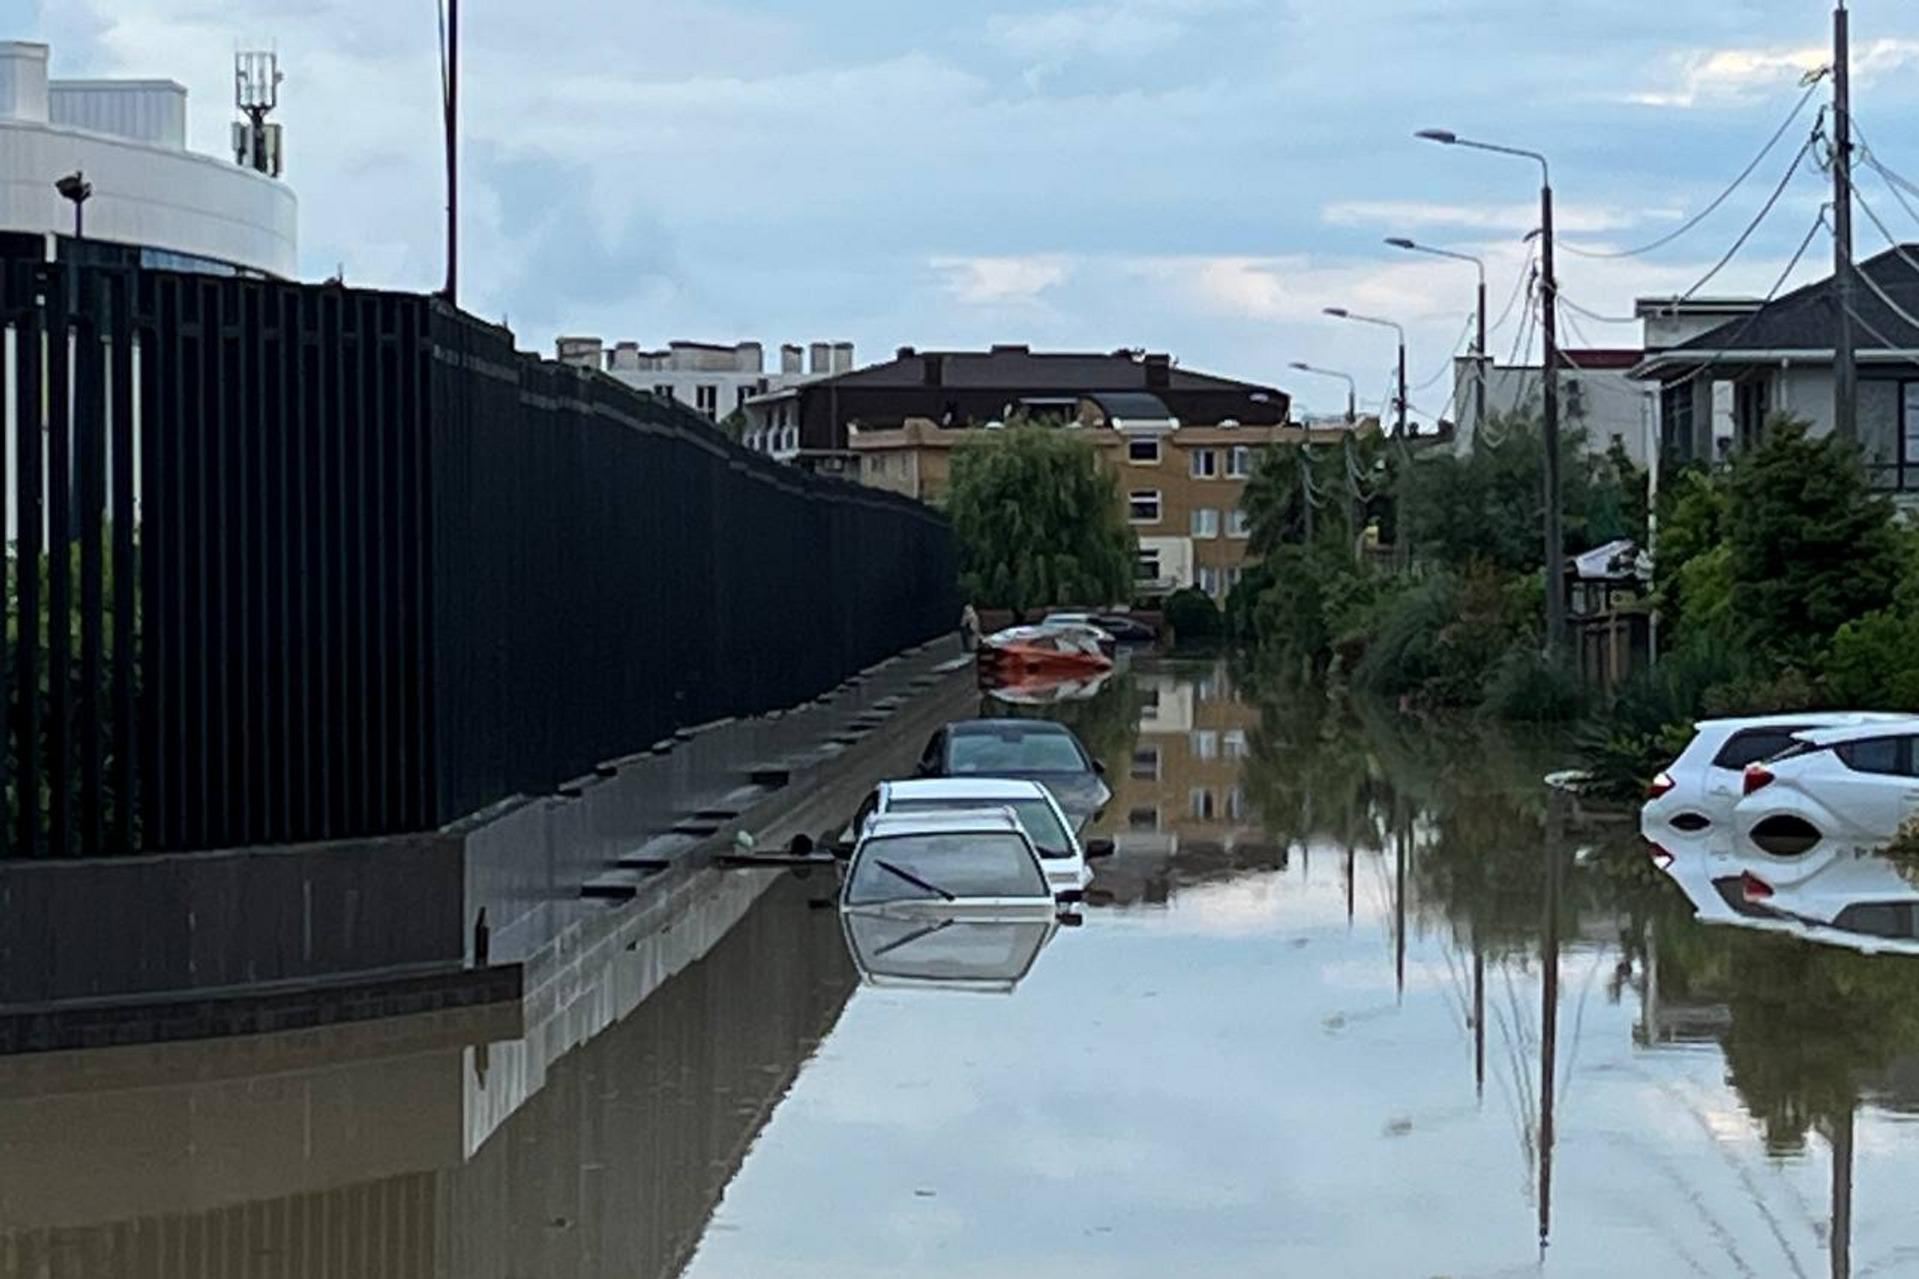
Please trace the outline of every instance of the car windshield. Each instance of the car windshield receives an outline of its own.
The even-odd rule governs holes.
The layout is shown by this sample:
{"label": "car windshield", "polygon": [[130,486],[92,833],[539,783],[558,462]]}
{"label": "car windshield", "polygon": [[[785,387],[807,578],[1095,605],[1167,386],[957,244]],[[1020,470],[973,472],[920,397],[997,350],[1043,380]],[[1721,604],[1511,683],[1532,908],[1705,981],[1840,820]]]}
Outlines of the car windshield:
{"label": "car windshield", "polygon": [[953,734],[949,751],[949,772],[956,774],[988,775],[1009,772],[1084,772],[1086,764],[1072,738],[1059,733],[1011,730],[994,733],[978,732]]}
{"label": "car windshield", "polygon": [[955,982],[978,981],[1015,982],[1024,975],[1047,940],[1053,924],[1050,919],[1018,921],[970,921],[945,918],[934,921],[878,915],[851,916],[847,932],[861,966],[872,976]]}
{"label": "car windshield", "polygon": [[1043,857],[1055,859],[1072,857],[1071,839],[1046,799],[1036,797],[1028,799],[1009,798],[1005,799],[973,798],[909,800],[892,804],[888,811],[893,813],[1004,808],[1012,810]]}
{"label": "car windshield", "polygon": [[998,831],[885,836],[865,842],[856,856],[846,898],[851,905],[914,901],[937,902],[974,898],[1025,898],[1050,896],[1049,889],[1025,841],[1017,835]]}

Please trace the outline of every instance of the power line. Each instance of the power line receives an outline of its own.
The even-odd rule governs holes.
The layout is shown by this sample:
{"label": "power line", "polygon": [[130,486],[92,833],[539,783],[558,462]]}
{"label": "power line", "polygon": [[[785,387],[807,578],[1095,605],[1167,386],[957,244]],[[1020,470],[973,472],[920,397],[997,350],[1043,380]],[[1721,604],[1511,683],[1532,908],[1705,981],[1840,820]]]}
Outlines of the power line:
{"label": "power line", "polygon": [[1499,317],[1489,328],[1489,335],[1503,327],[1511,316],[1522,292],[1531,280],[1538,247],[1536,241],[1529,241],[1527,254],[1516,277],[1514,287]]}
{"label": "power line", "polygon": [[[1744,338],[1756,323],[1764,308],[1772,302],[1803,258],[1821,228],[1827,228],[1826,207],[1822,205],[1811,227],[1785,268],[1761,301],[1724,345],[1728,349]],[[1662,392],[1687,385],[1711,371],[1720,360],[1716,351],[1684,377],[1669,383],[1662,383]]]}
{"label": "power line", "polygon": [[1730,263],[1772,211],[1797,172],[1800,164],[1811,150],[1814,142],[1821,135],[1816,127],[1813,133],[1798,151],[1783,177],[1754,218],[1741,233],[1728,250],[1710,270],[1677,300],[1684,301],[1689,299],[1714,278]]}
{"label": "power line", "polygon": [[1908,266],[1919,273],[1919,262],[1907,253],[1904,246],[1890,231],[1865,199],[1855,189],[1853,193],[1855,201],[1867,214],[1869,219],[1885,238],[1895,254]]}
{"label": "power line", "polygon": [[1761,149],[1726,189],[1697,214],[1668,234],[1644,246],[1627,250],[1605,251],[1584,249],[1575,244],[1560,241],[1558,247],[1579,256],[1597,259],[1614,259],[1641,255],[1665,246],[1693,229],[1725,203],[1743,184],[1771,152],[1802,112],[1831,68],[1824,68],[1809,78],[1806,91],[1793,107],[1791,112]]}
{"label": "power line", "polygon": [[1621,325],[1637,325],[1641,323],[1641,318],[1636,316],[1630,317],[1609,316],[1586,308],[1570,298],[1561,290],[1557,296],[1562,306],[1588,319],[1602,323]]}

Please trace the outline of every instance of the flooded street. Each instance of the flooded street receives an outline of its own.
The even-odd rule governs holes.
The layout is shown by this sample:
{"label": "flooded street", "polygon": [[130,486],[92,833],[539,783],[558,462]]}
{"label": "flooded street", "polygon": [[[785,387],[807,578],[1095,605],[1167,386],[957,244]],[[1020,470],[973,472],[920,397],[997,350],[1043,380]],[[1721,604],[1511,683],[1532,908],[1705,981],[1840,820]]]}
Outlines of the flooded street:
{"label": "flooded street", "polygon": [[1919,1166],[1919,969],[1765,933],[1706,927],[1644,861],[1630,822],[1550,800],[1539,778],[1567,762],[1565,744],[1241,693],[1223,665],[1140,662],[1091,701],[1033,711],[1069,721],[1107,768],[1115,797],[1087,833],[1114,837],[1076,927],[915,945],[865,939],[856,967],[825,877],[732,873],[664,939],[616,959],[566,1008],[461,1013],[281,1037],[0,1060],[0,1274],[26,1276],[668,1277],[1332,1275],[1919,1275],[1919,1231],[1909,1200]]}

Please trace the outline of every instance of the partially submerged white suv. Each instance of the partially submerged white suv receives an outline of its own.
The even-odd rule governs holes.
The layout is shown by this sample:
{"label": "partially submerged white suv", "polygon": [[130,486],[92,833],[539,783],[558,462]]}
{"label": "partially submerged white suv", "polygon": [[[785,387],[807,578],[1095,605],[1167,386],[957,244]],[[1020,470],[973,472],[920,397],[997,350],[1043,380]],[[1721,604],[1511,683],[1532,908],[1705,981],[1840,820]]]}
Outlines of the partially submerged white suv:
{"label": "partially submerged white suv", "polygon": [[1896,722],[1856,724],[1799,733],[1793,749],[1744,770],[1743,797],[1735,808],[1735,852],[1744,868],[1772,889],[1803,882],[1837,862],[1868,857],[1889,844],[1905,823],[1919,817],[1919,720],[1907,718]]}

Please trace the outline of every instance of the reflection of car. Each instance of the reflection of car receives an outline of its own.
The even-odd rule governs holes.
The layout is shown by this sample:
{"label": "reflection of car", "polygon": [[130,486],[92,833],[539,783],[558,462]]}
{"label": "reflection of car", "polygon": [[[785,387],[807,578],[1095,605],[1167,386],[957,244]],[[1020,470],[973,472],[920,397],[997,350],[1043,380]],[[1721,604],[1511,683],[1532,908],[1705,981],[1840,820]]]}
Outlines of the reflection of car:
{"label": "reflection of car", "polygon": [[848,909],[930,910],[952,918],[991,916],[1007,911],[1053,919],[1057,904],[1036,849],[1012,812],[1001,808],[875,816],[859,832],[842,890],[842,906]]}
{"label": "reflection of car", "polygon": [[1737,883],[1745,903],[1775,919],[1787,920],[1795,933],[1807,939],[1870,953],[1885,951],[1919,955],[1919,888],[1885,856],[1868,855],[1835,857],[1817,872],[1790,885],[1774,887],[1761,873],[1746,872]]}
{"label": "reflection of car", "polygon": [[875,986],[922,987],[1009,993],[1027,975],[1039,954],[1058,929],[1058,921],[1050,917],[958,919],[877,911],[845,911],[841,917],[848,948],[864,980]]}
{"label": "reflection of car", "polygon": [[1773,888],[1805,881],[1838,858],[1863,854],[1888,845],[1904,823],[1919,814],[1919,721],[1906,720],[1896,724],[1871,723],[1799,733],[1793,749],[1766,762],[1748,765],[1744,775],[1745,796],[1734,809],[1735,857]]}
{"label": "reflection of car", "polygon": [[1743,774],[1747,766],[1770,758],[1794,747],[1796,733],[1828,727],[1902,720],[1903,716],[1856,712],[1808,712],[1799,714],[1708,720],[1696,724],[1694,737],[1678,758],[1655,778],[1641,814],[1641,834],[1676,857],[1710,848],[1720,854],[1729,853],[1733,809],[1743,795]]}
{"label": "reflection of car", "polygon": [[1029,779],[1045,783],[1078,829],[1111,799],[1111,792],[1103,780],[1104,765],[1093,759],[1069,728],[1048,720],[1003,718],[956,721],[938,730],[930,739],[918,764],[920,777],[992,777]]}
{"label": "reflection of car", "polygon": [[989,678],[982,681],[982,688],[994,698],[1011,705],[1037,706],[1091,700],[1102,692],[1111,676],[1111,672],[1102,672],[1088,677],[1063,677],[1047,675],[1029,675],[1010,678]]}
{"label": "reflection of car", "polygon": [[1093,878],[1087,859],[1111,855],[1112,841],[1095,841],[1083,848],[1072,824],[1045,786],[1032,780],[966,777],[962,778],[886,782],[879,785],[863,804],[855,818],[854,831],[858,835],[875,816],[985,809],[1011,810],[1041,856],[1048,880],[1055,892],[1083,890]]}

